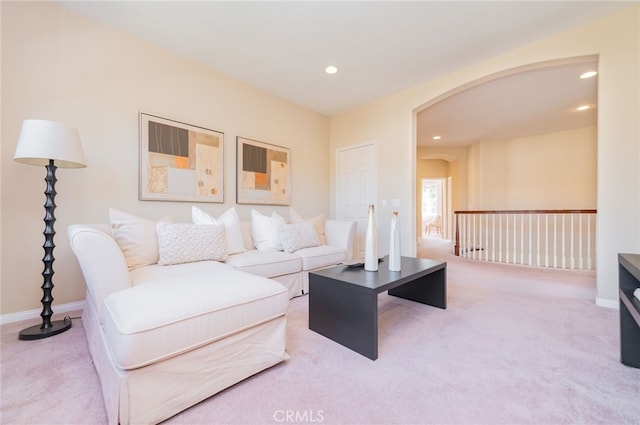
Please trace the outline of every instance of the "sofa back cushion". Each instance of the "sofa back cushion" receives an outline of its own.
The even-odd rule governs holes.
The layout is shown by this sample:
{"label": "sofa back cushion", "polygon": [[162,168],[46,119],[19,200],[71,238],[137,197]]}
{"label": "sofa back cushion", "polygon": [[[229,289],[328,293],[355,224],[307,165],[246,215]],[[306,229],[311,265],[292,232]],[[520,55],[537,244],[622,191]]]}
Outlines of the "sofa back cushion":
{"label": "sofa back cushion", "polygon": [[251,221],[241,221],[240,225],[242,233],[243,243],[245,251],[255,250],[255,246],[253,240],[251,232]]}
{"label": "sofa back cushion", "polygon": [[[116,209],[109,208],[109,219],[113,237],[119,246],[125,258],[127,265],[130,270],[140,267],[158,263],[158,242],[156,232],[156,222],[129,214]],[[161,221],[168,221],[166,218]]]}
{"label": "sofa back cushion", "polygon": [[286,224],[285,220],[274,211],[271,216],[265,216],[252,209],[251,212],[251,232],[255,248],[260,251],[281,251],[283,250],[278,231],[279,225]]}
{"label": "sofa back cushion", "polygon": [[289,211],[291,223],[300,223],[307,222],[311,223],[314,227],[317,233],[319,240],[321,244],[326,244],[327,242],[325,235],[325,214],[323,213],[317,216],[307,219],[303,217],[294,209],[290,207]]}
{"label": "sofa back cushion", "polygon": [[[222,223],[225,227],[225,233],[227,249],[227,254],[229,255],[245,251],[245,247],[239,217],[234,206],[226,211],[217,219],[211,216],[196,206],[192,206],[192,221],[196,224],[217,224]],[[252,245],[250,249],[254,249]]]}

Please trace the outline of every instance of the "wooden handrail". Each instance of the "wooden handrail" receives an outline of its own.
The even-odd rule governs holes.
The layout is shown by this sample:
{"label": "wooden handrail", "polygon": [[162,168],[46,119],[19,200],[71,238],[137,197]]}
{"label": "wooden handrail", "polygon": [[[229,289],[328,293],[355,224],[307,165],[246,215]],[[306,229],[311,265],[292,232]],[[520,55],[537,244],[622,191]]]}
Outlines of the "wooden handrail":
{"label": "wooden handrail", "polygon": [[597,213],[597,209],[541,209],[539,210],[464,210],[454,211],[454,214],[593,214]]}

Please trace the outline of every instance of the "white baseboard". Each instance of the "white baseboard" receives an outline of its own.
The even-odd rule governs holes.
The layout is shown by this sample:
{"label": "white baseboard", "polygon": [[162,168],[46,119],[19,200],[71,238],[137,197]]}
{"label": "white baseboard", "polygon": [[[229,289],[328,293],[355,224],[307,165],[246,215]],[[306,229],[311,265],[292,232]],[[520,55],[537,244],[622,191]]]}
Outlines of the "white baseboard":
{"label": "white baseboard", "polygon": [[596,296],[595,303],[595,304],[602,307],[609,308],[617,310],[619,309],[619,300],[614,300],[597,297]]}
{"label": "white baseboard", "polygon": [[[36,309],[19,312],[0,315],[0,325],[27,320],[37,319],[41,319],[40,315],[42,311],[42,307],[38,309]],[[56,316],[60,313],[66,313],[84,309],[84,301],[79,301],[70,303],[56,305],[52,306],[53,311]]]}

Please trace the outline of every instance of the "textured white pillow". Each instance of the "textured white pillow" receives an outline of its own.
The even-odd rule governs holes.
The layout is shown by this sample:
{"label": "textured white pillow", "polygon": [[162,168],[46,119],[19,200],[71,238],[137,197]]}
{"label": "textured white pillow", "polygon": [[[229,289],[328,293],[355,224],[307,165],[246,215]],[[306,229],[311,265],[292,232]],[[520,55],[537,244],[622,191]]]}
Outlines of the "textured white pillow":
{"label": "textured white pillow", "polygon": [[129,214],[116,209],[109,208],[109,220],[113,236],[124,255],[127,265],[130,270],[140,267],[158,263],[158,244],[156,232],[156,222]]}
{"label": "textured white pillow", "polygon": [[217,219],[216,219],[195,206],[192,206],[192,220],[194,224],[217,224],[221,222],[225,225],[225,231],[227,247],[227,254],[233,254],[243,252],[245,251],[240,221],[238,214],[234,206],[225,212]]}
{"label": "textured white pillow", "polygon": [[312,247],[320,245],[320,241],[315,228],[312,223],[308,222],[301,222],[303,223],[285,224],[279,225],[278,232],[282,245],[284,251],[291,253],[303,248]]}
{"label": "textured white pillow", "polygon": [[309,219],[305,219],[292,208],[289,209],[291,223],[297,223],[308,222],[312,223],[316,231],[321,244],[326,245],[325,226],[325,214],[323,213],[315,217]]}
{"label": "textured white pillow", "polygon": [[225,228],[223,224],[213,224],[201,225],[186,223],[167,223],[159,222],[156,227],[157,233],[159,252],[159,257],[158,264],[163,265],[179,264],[183,263],[208,260],[224,261],[226,258],[226,247]]}
{"label": "textured white pillow", "polygon": [[275,212],[272,213],[271,217],[263,215],[252,209],[251,212],[251,231],[254,244],[257,250],[266,251],[282,251],[282,245],[278,233],[278,227],[283,224],[286,224],[285,220]]}

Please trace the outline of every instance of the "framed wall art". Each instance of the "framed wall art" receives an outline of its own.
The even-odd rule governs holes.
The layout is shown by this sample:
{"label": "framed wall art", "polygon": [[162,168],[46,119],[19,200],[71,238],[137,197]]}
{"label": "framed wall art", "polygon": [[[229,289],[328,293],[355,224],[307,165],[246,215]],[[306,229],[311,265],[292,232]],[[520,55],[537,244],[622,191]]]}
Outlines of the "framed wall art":
{"label": "framed wall art", "polygon": [[291,184],[290,149],[240,137],[237,137],[237,173],[236,186],[237,204],[244,204],[291,205]]}
{"label": "framed wall art", "polygon": [[139,121],[139,159],[139,200],[150,200],[202,202],[224,203],[224,133],[159,117],[140,112]]}

